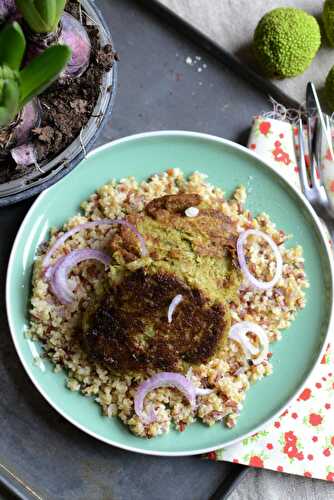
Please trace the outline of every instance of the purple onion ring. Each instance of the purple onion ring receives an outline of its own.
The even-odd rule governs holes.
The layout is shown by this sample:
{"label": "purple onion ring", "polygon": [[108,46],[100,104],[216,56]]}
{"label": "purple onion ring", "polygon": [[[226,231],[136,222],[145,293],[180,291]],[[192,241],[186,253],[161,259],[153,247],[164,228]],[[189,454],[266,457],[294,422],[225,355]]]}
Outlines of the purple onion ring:
{"label": "purple onion ring", "polygon": [[[260,231],[250,229],[245,231],[240,234],[237,243],[237,253],[240,266],[242,272],[249,283],[255,288],[263,290],[268,290],[273,287],[278,283],[281,278],[282,274],[283,266],[282,256],[275,242],[266,234]],[[275,274],[272,280],[268,282],[265,282],[257,279],[250,271],[247,265],[244,249],[244,244],[249,235],[257,236],[265,240],[269,245],[273,251],[276,259],[276,269]]]}
{"label": "purple onion ring", "polygon": [[59,259],[55,266],[54,266],[50,281],[51,283],[51,289],[53,293],[63,305],[70,304],[74,299],[73,291],[70,287],[68,281],[68,275],[73,267],[83,261],[90,259],[98,260],[107,266],[110,263],[111,257],[102,251],[88,248],[86,249],[75,250],[67,255]]}
{"label": "purple onion ring", "polygon": [[144,424],[150,424],[156,420],[156,415],[152,409],[147,417],[143,413],[144,400],[147,394],[153,390],[162,387],[174,387],[180,391],[188,400],[192,408],[196,408],[196,391],[193,385],[185,376],[178,373],[168,372],[162,372],[153,376],[139,385],[134,398],[134,404],[135,412]]}
{"label": "purple onion ring", "polygon": [[43,261],[42,266],[45,272],[45,277],[49,280],[52,273],[52,269],[50,264],[52,256],[59,247],[70,237],[78,232],[82,230],[91,228],[100,225],[112,225],[116,224],[123,225],[129,228],[138,238],[140,245],[141,251],[141,255],[144,257],[148,255],[148,252],[145,241],[143,237],[134,226],[125,220],[119,219],[102,219],[100,220],[94,221],[78,225],[66,232],[60,237],[56,241],[50,249],[46,255]]}

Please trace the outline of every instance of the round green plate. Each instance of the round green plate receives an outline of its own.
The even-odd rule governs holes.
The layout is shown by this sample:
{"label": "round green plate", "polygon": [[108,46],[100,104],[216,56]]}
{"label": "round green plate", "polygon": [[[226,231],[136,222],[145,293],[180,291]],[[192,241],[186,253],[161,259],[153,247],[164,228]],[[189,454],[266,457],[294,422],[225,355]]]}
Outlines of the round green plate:
{"label": "round green plate", "polygon": [[[196,133],[171,131],[141,134],[116,141],[94,151],[69,175],[41,194],[29,211],[18,233],[10,259],[7,278],[7,309],[11,333],[19,356],[29,376],[39,391],[56,410],[76,426],[93,436],[112,445],[138,452],[161,455],[178,455],[197,454],[233,443],[258,429],[275,416],[297,395],[322,353],[332,316],[333,272],[328,248],[321,228],[312,209],[288,183],[255,155],[243,147],[216,137]],[[187,175],[196,170],[206,173],[210,182],[224,188],[228,195],[240,184],[246,185],[249,193],[247,206],[254,214],[264,210],[287,234],[294,234],[288,245],[301,244],[304,250],[306,272],[311,285],[307,292],[307,305],[283,336],[283,340],[273,345],[273,374],[254,385],[248,392],[243,410],[235,428],[229,430],[219,423],[210,428],[200,423],[191,424],[182,434],[173,430],[166,435],[149,440],[136,437],[116,418],[106,418],[101,415],[99,406],[92,400],[65,388],[65,374],[52,372],[52,366],[46,362],[44,372],[34,362],[34,346],[41,347],[27,340],[24,333],[27,327],[31,277],[34,258],[38,245],[48,237],[50,227],[59,226],[79,210],[80,203],[99,187],[113,178],[119,179],[131,175],[141,180],[172,167],[180,167]]]}

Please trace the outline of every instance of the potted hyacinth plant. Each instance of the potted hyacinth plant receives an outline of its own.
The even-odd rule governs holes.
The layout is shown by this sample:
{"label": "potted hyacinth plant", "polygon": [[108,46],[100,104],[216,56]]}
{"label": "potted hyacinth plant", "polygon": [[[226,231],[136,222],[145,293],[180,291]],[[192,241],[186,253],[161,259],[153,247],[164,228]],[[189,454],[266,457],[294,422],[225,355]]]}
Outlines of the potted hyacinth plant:
{"label": "potted hyacinth plant", "polygon": [[[12,102],[2,88],[2,100],[7,97],[0,119],[0,206],[32,195],[57,180],[77,164],[91,146],[109,109],[114,94],[115,80],[114,64],[116,57],[112,47],[109,33],[91,0],[0,0],[0,23],[3,27],[0,39],[0,60],[3,82],[11,81],[10,88],[16,83],[20,93],[16,107],[11,108]],[[34,75],[36,88],[31,90],[29,97],[25,96],[27,76]],[[16,42],[10,48],[10,67],[1,57],[7,57],[9,43],[8,32]],[[46,78],[41,82],[37,81],[43,74]],[[8,66],[13,73],[7,73]]]}
{"label": "potted hyacinth plant", "polygon": [[29,46],[28,57],[31,58],[40,53],[46,48],[58,43],[63,43],[69,46],[72,51],[72,57],[65,70],[62,75],[62,79],[71,78],[75,78],[81,76],[87,68],[89,64],[91,51],[91,45],[89,37],[86,30],[80,22],[72,15],[64,11],[66,0],[16,0],[17,6],[25,21],[27,36],[30,42]]}
{"label": "potted hyacinth plant", "polygon": [[47,88],[64,69],[71,57],[71,50],[65,45],[53,45],[42,52],[21,70],[22,63],[26,48],[26,41],[22,30],[18,22],[6,26],[0,33],[0,155],[5,158],[9,152],[16,164],[35,164],[37,160],[34,148],[30,140],[31,130],[40,123],[40,109],[36,97]]}

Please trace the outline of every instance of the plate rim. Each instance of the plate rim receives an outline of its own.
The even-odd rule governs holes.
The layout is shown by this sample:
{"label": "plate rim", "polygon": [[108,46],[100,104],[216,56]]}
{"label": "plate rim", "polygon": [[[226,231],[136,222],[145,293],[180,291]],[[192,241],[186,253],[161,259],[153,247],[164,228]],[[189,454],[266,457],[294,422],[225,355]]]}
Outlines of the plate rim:
{"label": "plate rim", "polygon": [[80,165],[57,183],[51,186],[40,194],[31,206],[22,221],[14,241],[10,254],[6,275],[6,310],[11,337],[17,354],[30,380],[38,391],[51,406],[64,418],[77,428],[96,439],[107,444],[124,450],[146,455],[172,457],[191,456],[206,453],[233,445],[261,430],[273,421],[296,399],[297,395],[307,383],[313,374],[326,349],[330,332],[334,325],[334,263],[331,249],[320,220],[312,207],[300,191],[287,181],[285,177],[256,153],[241,145],[230,140],[214,135],[194,131],[176,130],[159,130],[133,134],[106,143],[89,152],[85,159],[89,159],[102,151],[130,141],[160,136],[176,136],[203,139],[226,145],[251,157],[270,169],[273,174],[278,176],[292,190],[311,217],[318,231],[324,247],[330,273],[331,296],[332,300],[330,308],[328,327],[319,353],[306,377],[298,389],[278,411],[258,426],[246,433],[223,444],[189,451],[165,451],[147,450],[113,441],[113,439],[108,439],[87,428],[68,415],[54,403],[30,371],[29,365],[20,349],[17,335],[15,335],[12,314],[9,306],[10,282],[11,269],[14,265],[14,258],[21,239],[21,235],[27,223],[31,212],[40,201],[54,189],[68,180]]}

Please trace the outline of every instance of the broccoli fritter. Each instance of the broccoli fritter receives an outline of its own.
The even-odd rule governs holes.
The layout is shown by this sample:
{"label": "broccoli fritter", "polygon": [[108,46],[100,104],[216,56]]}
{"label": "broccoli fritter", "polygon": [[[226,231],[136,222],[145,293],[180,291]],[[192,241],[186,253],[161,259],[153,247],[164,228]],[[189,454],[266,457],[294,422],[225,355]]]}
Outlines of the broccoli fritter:
{"label": "broccoli fritter", "polygon": [[[166,273],[154,274],[146,273],[143,268],[127,275],[118,286],[113,287],[93,316],[89,333],[86,337],[87,345],[97,358],[106,362],[117,370],[152,368],[163,370],[181,370],[181,362],[198,363],[207,360],[230,326],[230,319],[221,303],[210,304],[200,290],[191,288],[174,276]],[[176,294],[182,294],[183,301],[176,307],[171,324],[167,320],[167,313],[169,305]]]}
{"label": "broccoli fritter", "polygon": [[[114,263],[111,267],[112,284],[109,291],[98,305],[94,305],[87,313],[84,322],[85,342],[91,354],[117,370],[154,368],[164,370],[180,370],[188,365],[204,362],[222,348],[231,323],[229,303],[237,302],[241,276],[236,257],[236,244],[237,234],[230,219],[217,209],[209,208],[197,194],[168,195],[154,200],[147,205],[144,212],[127,218],[144,237],[150,256],[141,260],[138,238],[127,226],[121,226],[111,242]],[[173,298],[180,293],[184,300],[176,307],[171,324],[167,319],[168,308]],[[191,219],[183,212],[190,206],[198,206],[199,214]]]}

